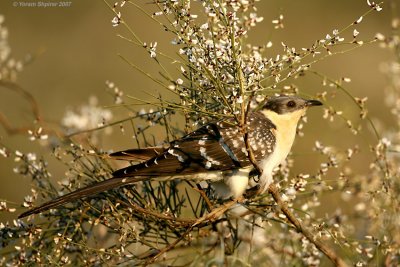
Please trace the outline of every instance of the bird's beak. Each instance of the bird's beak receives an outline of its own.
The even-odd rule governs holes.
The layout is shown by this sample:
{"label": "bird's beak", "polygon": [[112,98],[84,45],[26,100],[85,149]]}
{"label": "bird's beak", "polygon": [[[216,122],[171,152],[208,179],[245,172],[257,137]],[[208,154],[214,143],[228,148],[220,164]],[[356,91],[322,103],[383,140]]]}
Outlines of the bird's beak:
{"label": "bird's beak", "polygon": [[323,105],[322,102],[321,102],[317,100],[308,100],[306,101],[306,105],[307,107],[314,106],[318,106]]}

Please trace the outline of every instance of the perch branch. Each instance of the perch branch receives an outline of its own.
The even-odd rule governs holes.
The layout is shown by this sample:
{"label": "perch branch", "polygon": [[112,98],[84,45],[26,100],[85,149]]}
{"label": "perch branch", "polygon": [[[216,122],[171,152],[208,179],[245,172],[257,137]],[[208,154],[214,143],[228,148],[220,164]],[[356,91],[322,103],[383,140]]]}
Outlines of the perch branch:
{"label": "perch branch", "polygon": [[[296,229],[300,233],[316,246],[318,250],[325,254],[328,259],[334,264],[339,267],[344,267],[348,265],[337,255],[335,251],[325,244],[319,240],[315,238],[313,233],[304,226],[295,216],[290,210],[288,206],[282,199],[278,189],[274,183],[269,186],[268,190],[274,199],[280,209],[285,215],[289,221]],[[258,165],[255,158],[253,153],[249,144],[248,136],[248,132],[244,132],[244,138],[246,147],[248,154],[249,159],[259,174],[261,174],[262,171]]]}
{"label": "perch branch", "polygon": [[282,199],[278,189],[275,184],[271,184],[268,189],[269,192],[273,197],[275,201],[281,210],[296,229],[297,231],[301,233],[311,242],[323,253],[338,267],[344,267],[348,265],[337,255],[335,251],[319,240],[316,239],[313,233],[304,226],[295,216],[290,210],[287,205]]}

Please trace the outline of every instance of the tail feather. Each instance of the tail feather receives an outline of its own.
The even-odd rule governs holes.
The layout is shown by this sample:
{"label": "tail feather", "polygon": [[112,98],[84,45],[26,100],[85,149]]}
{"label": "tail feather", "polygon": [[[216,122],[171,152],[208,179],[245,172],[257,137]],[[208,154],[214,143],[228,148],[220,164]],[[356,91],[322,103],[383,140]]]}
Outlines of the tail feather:
{"label": "tail feather", "polygon": [[125,178],[115,177],[110,179],[93,184],[62,196],[43,204],[40,206],[29,210],[19,215],[18,218],[22,218],[34,214],[40,213],[44,211],[48,210],[79,199],[94,195],[98,193],[102,192],[125,185],[148,179],[143,177],[137,178],[139,177],[129,177]]}
{"label": "tail feather", "polygon": [[[148,177],[127,177],[126,173],[117,171],[114,175],[114,177],[107,180],[96,183],[59,197],[45,203],[38,207],[29,210],[19,215],[18,218],[22,218],[34,214],[40,213],[47,210],[58,207],[62,205],[73,201],[100,193],[105,191],[125,185],[149,179]],[[165,151],[162,147],[149,147],[151,148],[139,149],[131,149],[123,151],[116,152],[109,155],[112,158],[121,160],[138,161],[140,162],[147,161],[159,155]]]}
{"label": "tail feather", "polygon": [[161,147],[149,147],[151,148],[137,149],[132,149],[121,151],[116,152],[109,155],[111,158],[119,160],[140,161],[146,161],[150,159],[155,157],[164,152],[164,149]]}

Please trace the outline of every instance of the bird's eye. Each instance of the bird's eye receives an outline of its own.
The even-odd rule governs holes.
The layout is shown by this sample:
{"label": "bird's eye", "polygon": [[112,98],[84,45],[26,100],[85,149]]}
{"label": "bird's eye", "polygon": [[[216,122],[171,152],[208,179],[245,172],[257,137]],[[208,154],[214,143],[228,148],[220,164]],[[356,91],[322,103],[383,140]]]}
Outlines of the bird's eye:
{"label": "bird's eye", "polygon": [[292,108],[296,106],[296,105],[295,101],[290,101],[288,102],[287,103],[287,107]]}

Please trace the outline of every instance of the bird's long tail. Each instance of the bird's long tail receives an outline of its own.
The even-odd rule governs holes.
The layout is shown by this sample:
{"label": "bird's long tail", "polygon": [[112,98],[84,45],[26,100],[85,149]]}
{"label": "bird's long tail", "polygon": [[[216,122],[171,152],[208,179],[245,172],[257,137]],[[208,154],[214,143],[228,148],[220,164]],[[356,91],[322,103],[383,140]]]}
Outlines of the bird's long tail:
{"label": "bird's long tail", "polygon": [[115,177],[94,184],[59,197],[55,199],[43,204],[40,206],[29,210],[19,215],[18,218],[22,218],[30,215],[40,213],[44,211],[48,210],[73,201],[79,199],[94,195],[98,193],[102,192],[125,185],[149,179],[145,177]]}
{"label": "bird's long tail", "polygon": [[161,154],[166,150],[161,147],[147,147],[149,148],[135,149],[130,149],[116,152],[109,154],[109,157],[113,159],[120,160],[136,161],[141,162],[149,160]]}
{"label": "bird's long tail", "polygon": [[[130,184],[149,179],[148,177],[125,177],[127,176],[126,172],[120,171],[114,172],[114,177],[110,179],[93,184],[81,189],[75,191],[50,201],[40,206],[27,211],[19,215],[18,218],[22,218],[30,215],[40,213],[47,210],[54,208],[73,201],[79,199],[94,195],[98,193],[102,192],[125,185]],[[158,147],[150,147],[143,149],[132,149],[116,152],[109,155],[113,159],[125,160],[141,162],[146,161],[161,154],[165,149]]]}

